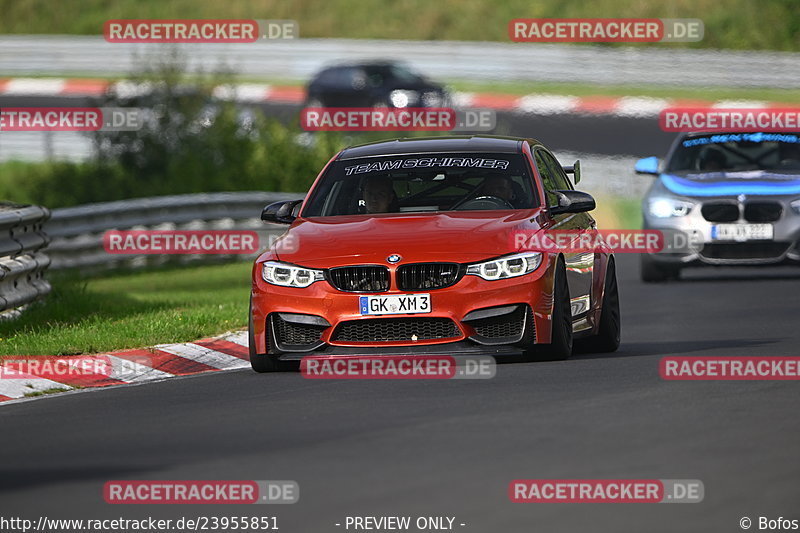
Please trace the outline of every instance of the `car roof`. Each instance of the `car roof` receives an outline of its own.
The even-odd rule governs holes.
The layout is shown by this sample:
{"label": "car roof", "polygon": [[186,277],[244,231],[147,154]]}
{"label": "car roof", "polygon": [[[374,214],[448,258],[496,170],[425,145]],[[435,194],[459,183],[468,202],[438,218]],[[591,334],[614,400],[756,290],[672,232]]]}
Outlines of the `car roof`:
{"label": "car roof", "polygon": [[[452,136],[417,138],[405,138],[386,141],[380,141],[346,148],[339,155],[338,160],[344,160],[375,156],[422,153],[461,152],[476,152],[517,153],[521,152],[521,143],[526,139],[511,137],[487,136],[468,136]],[[539,142],[531,139],[533,145]]]}
{"label": "car roof", "polygon": [[399,66],[408,68],[411,65],[405,61],[390,61],[378,60],[372,61],[366,60],[364,61],[358,61],[340,62],[326,65],[321,71],[345,68],[362,67],[384,67]]}

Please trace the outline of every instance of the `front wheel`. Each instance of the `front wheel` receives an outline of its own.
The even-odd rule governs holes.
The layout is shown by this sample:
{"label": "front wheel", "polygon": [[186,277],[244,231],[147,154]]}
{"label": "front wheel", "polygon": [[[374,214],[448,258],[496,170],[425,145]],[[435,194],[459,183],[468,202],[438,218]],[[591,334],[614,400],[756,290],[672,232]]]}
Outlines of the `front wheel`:
{"label": "front wheel", "polygon": [[604,286],[604,293],[598,330],[597,334],[579,341],[580,346],[583,351],[594,353],[608,353],[616,351],[620,344],[621,323],[618,287],[615,269],[615,263],[613,259],[608,264]]}
{"label": "front wheel", "polygon": [[550,344],[528,344],[524,349],[524,357],[526,361],[547,361],[566,360],[572,354],[573,344],[573,335],[570,294],[566,276],[566,270],[564,260],[559,258],[556,267],[553,290],[553,306]]}
{"label": "front wheel", "polygon": [[[252,369],[257,373],[278,372],[293,370],[294,366],[291,363],[279,360],[277,355],[273,353],[258,354],[255,347],[255,339],[252,315],[252,311],[250,311],[248,330],[249,357]],[[268,334],[268,352],[274,352],[273,346]]]}

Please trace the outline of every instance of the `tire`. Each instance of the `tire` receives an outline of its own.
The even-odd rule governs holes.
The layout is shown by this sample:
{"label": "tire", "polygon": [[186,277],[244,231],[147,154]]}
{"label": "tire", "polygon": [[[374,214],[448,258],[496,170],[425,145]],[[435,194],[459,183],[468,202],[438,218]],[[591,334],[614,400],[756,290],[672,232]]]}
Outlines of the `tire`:
{"label": "tire", "polygon": [[551,344],[532,344],[532,338],[525,339],[524,356],[525,361],[558,361],[568,359],[572,353],[573,345],[573,335],[571,309],[569,288],[567,283],[565,263],[560,257],[556,266],[554,279],[552,323]]}
{"label": "tire", "polygon": [[648,283],[653,282],[662,282],[670,280],[676,280],[680,279],[680,266],[660,264],[646,253],[640,254],[640,275],[641,281]]}
{"label": "tire", "polygon": [[581,351],[591,353],[608,353],[616,351],[620,344],[621,321],[620,314],[618,286],[615,269],[615,261],[611,259],[608,265],[604,286],[604,292],[598,330],[596,335],[578,341]]}
{"label": "tire", "polygon": [[268,353],[264,354],[257,354],[255,347],[255,341],[252,314],[251,311],[248,323],[249,356],[251,367],[256,373],[279,372],[294,370],[296,365],[289,362],[279,360],[277,354],[274,353],[274,349],[272,341],[268,335]]}

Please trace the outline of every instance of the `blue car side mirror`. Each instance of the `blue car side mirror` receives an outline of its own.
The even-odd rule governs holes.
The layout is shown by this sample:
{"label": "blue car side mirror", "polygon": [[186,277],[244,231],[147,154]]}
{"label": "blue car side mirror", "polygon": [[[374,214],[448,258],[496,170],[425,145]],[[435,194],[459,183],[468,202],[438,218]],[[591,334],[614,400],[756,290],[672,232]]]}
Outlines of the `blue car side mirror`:
{"label": "blue car side mirror", "polygon": [[635,165],[635,172],[638,174],[644,174],[657,175],[658,173],[659,159],[654,156],[643,158],[638,160]]}

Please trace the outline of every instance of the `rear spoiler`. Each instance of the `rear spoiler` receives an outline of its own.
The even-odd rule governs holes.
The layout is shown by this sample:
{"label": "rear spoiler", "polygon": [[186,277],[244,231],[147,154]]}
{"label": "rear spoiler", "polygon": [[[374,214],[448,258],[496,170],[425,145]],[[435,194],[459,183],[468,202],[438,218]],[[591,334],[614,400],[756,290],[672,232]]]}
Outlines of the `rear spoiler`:
{"label": "rear spoiler", "polygon": [[564,171],[568,174],[573,174],[573,180],[574,184],[578,184],[581,178],[581,172],[580,161],[577,159],[573,165],[569,165],[563,166]]}

